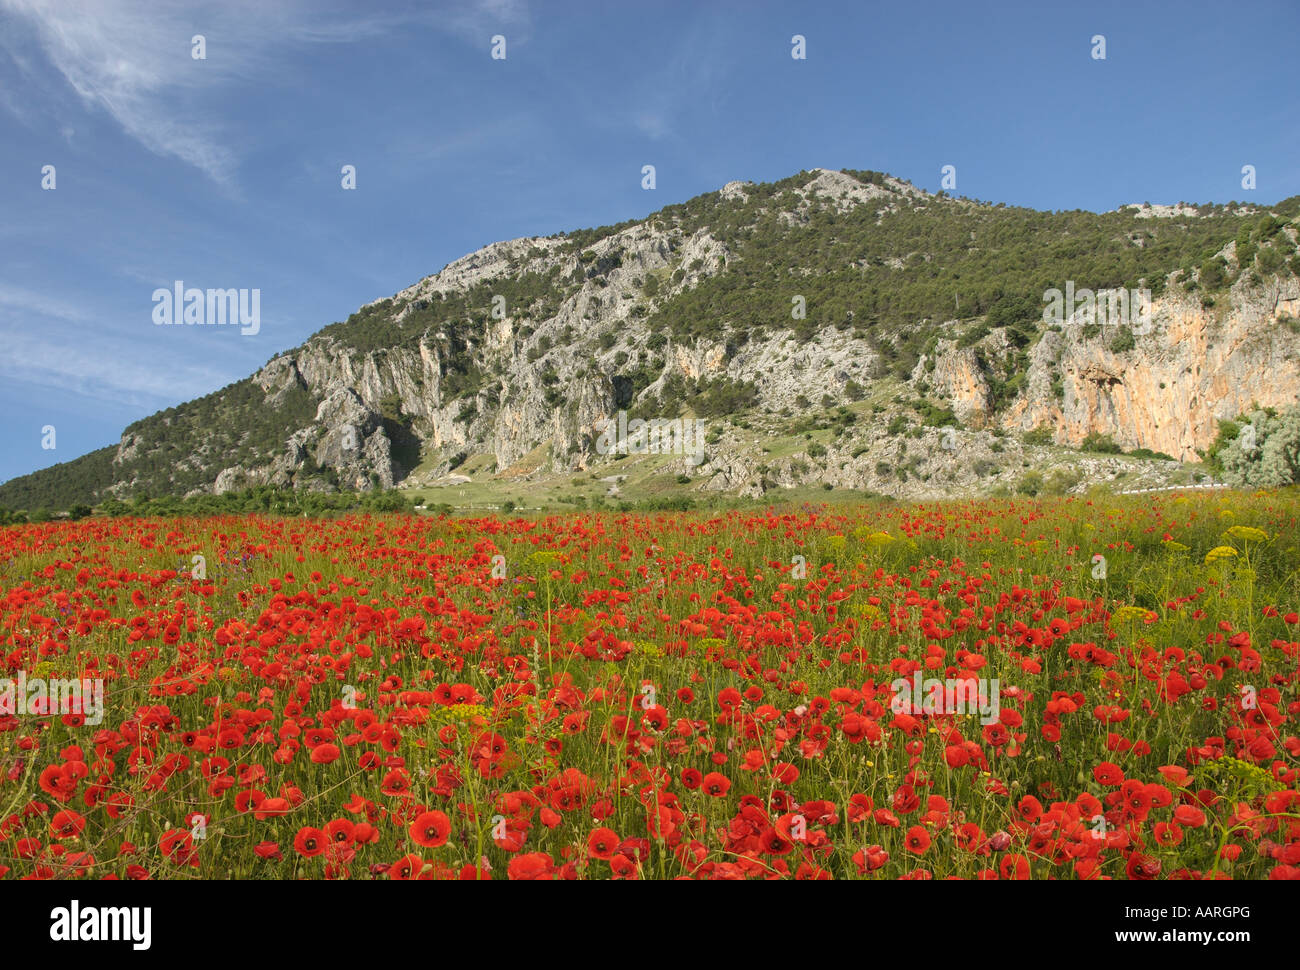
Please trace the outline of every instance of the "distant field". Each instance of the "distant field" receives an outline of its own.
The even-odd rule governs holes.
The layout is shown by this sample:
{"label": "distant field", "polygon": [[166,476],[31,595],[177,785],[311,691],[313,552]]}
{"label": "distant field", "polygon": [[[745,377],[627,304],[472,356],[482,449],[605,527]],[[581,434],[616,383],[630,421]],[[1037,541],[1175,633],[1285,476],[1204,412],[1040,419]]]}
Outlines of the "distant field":
{"label": "distant field", "polygon": [[[98,518],[0,528],[0,770],[0,878],[696,878],[1287,879],[1300,877],[1300,787],[1296,681],[1300,649],[1300,492],[1167,492],[1101,498],[1001,499],[945,503],[821,502],[813,491],[780,508],[694,512],[294,517]],[[639,495],[653,494],[652,460],[626,461]],[[428,504],[452,501],[452,487],[422,490]],[[496,497],[467,484],[457,503]],[[585,478],[580,492],[603,495],[609,484]]]}

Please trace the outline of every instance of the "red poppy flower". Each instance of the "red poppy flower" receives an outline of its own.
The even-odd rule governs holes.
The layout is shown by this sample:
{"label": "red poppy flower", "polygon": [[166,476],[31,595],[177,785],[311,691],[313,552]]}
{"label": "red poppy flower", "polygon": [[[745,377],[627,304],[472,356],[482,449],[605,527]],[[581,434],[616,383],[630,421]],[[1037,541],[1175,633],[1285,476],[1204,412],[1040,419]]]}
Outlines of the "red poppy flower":
{"label": "red poppy flower", "polygon": [[931,837],[922,825],[913,826],[906,832],[905,845],[908,851],[918,855],[923,855],[931,845]]}
{"label": "red poppy flower", "polygon": [[1185,787],[1190,784],[1193,779],[1183,767],[1179,766],[1172,765],[1168,766],[1162,766],[1157,769],[1170,783],[1178,787]]}
{"label": "red poppy flower", "polygon": [[1101,762],[1093,769],[1093,776],[1098,783],[1109,787],[1120,785],[1124,780],[1124,773],[1119,766],[1109,762]]}
{"label": "red poppy flower", "polygon": [[424,861],[421,856],[413,853],[404,856],[388,867],[387,874],[390,879],[402,881],[418,879],[424,867]]}
{"label": "red poppy flower", "polygon": [[889,860],[889,855],[878,844],[857,850],[851,859],[861,874],[881,868]]}
{"label": "red poppy flower", "polygon": [[1156,842],[1161,846],[1170,847],[1180,844],[1183,839],[1183,829],[1175,822],[1157,822],[1153,828],[1153,835]]}
{"label": "red poppy flower", "polygon": [[314,827],[303,827],[295,834],[294,845],[296,851],[305,857],[311,857],[321,854],[325,849],[328,839],[324,832]]}
{"label": "red poppy flower", "polygon": [[357,826],[350,819],[338,818],[327,823],[324,830],[327,837],[332,844],[339,845],[347,845],[353,842]]}
{"label": "red poppy flower", "polygon": [[259,802],[254,812],[255,819],[263,820],[288,814],[293,809],[287,798],[279,797],[267,797]]}
{"label": "red poppy flower", "polygon": [[1162,866],[1161,860],[1135,852],[1129,856],[1126,865],[1126,874],[1131,879],[1145,881],[1155,879],[1160,873]]}
{"label": "red poppy flower", "polygon": [[873,813],[873,820],[878,824],[893,827],[900,827],[901,823],[897,816],[892,812],[887,809],[881,808],[876,808]]}
{"label": "red poppy flower", "polygon": [[605,860],[611,859],[617,851],[621,840],[615,831],[602,827],[592,831],[588,839],[588,854],[590,858]]}
{"label": "red poppy flower", "polygon": [[771,771],[771,775],[774,782],[779,785],[788,786],[793,785],[798,778],[800,773],[798,768],[793,764],[785,762],[781,762],[774,765]]}
{"label": "red poppy flower", "polygon": [[1003,857],[999,863],[999,873],[1003,879],[1012,880],[1025,880],[1029,878],[1030,872],[1029,860],[1023,855],[1016,853],[1011,853]]}
{"label": "red poppy flower", "polygon": [[720,798],[726,796],[731,786],[730,780],[718,772],[711,772],[703,776],[701,787],[709,795]]}
{"label": "red poppy flower", "polygon": [[509,880],[548,880],[553,878],[555,870],[553,858],[547,853],[538,852],[514,856],[507,867],[507,875]]}
{"label": "red poppy flower", "polygon": [[423,847],[437,847],[447,843],[451,830],[451,824],[447,815],[440,811],[432,810],[421,813],[410,825],[409,832],[412,841]]}
{"label": "red poppy flower", "polygon": [[334,743],[322,743],[311,749],[310,759],[313,763],[320,764],[328,764],[333,762],[340,757],[340,750]]}
{"label": "red poppy flower", "polygon": [[53,836],[62,839],[75,838],[85,827],[86,821],[79,813],[69,810],[63,810],[54,814],[51,820],[50,829]]}

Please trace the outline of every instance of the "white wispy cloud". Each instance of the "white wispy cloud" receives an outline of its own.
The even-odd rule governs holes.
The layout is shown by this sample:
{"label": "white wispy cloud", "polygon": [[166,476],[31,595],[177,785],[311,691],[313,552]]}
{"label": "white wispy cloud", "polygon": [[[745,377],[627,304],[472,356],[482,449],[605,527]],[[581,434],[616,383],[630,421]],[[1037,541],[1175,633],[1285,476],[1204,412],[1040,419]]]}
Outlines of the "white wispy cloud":
{"label": "white wispy cloud", "polygon": [[7,352],[0,360],[0,377],[9,382],[32,385],[117,405],[155,407],[165,406],[201,395],[236,380],[230,373],[194,362],[195,354],[180,355],[160,346],[141,352],[138,346],[124,347],[121,342],[82,333],[62,339],[27,328],[3,325],[0,331]]}
{"label": "white wispy cloud", "polygon": [[[177,157],[222,183],[228,180],[234,159],[223,140],[220,128],[195,106],[204,90],[238,75],[256,55],[256,47],[244,42],[258,20],[254,6],[236,1],[221,9],[215,18],[199,17],[175,1],[142,5],[120,0],[95,0],[89,3],[70,3],[57,0],[0,0],[0,7],[27,27],[27,37],[18,32],[6,32],[5,46],[13,53],[26,40],[33,41],[50,65],[86,104],[105,111],[130,135],[155,154]],[[211,33],[214,46],[220,37],[223,56],[203,61],[192,60],[190,38],[196,33]],[[25,73],[35,83],[37,78],[29,60]]]}
{"label": "white wispy cloud", "polygon": [[[228,371],[212,367],[206,357],[192,353],[195,347],[166,344],[171,328],[160,328],[155,341],[141,351],[139,341],[106,324],[89,311],[68,302],[0,281],[0,339],[6,351],[0,358],[0,378],[129,406],[169,404],[234,380]],[[226,334],[184,334],[185,339],[222,337]]]}
{"label": "white wispy cloud", "polygon": [[[436,25],[457,34],[468,43],[486,45],[492,35],[505,30],[526,31],[531,21],[530,9],[525,0],[476,0],[469,3],[451,3],[437,11]],[[516,43],[527,39],[522,33],[516,33],[512,36],[506,33],[508,43]]]}
{"label": "white wispy cloud", "polygon": [[638,115],[635,120],[635,126],[644,134],[652,139],[660,139],[669,133],[670,129],[667,119],[657,111],[647,111]]}
{"label": "white wispy cloud", "polygon": [[[80,0],[0,0],[5,29],[0,32],[0,42],[29,84],[42,83],[31,54],[34,46],[58,75],[88,105],[106,112],[132,137],[157,155],[178,158],[222,185],[230,185],[239,156],[231,146],[243,143],[249,133],[237,131],[234,120],[221,117],[220,89],[232,83],[275,76],[286,69],[282,55],[286,46],[320,43],[352,43],[411,27],[430,28],[458,35],[467,42],[486,43],[485,33],[507,26],[524,29],[530,20],[524,0],[479,0],[438,6],[412,5],[384,13],[357,15],[354,9],[331,10],[328,5],[302,0],[230,0],[201,8],[183,0]],[[192,59],[191,37],[201,33],[207,42],[206,60]],[[22,102],[7,92],[0,102],[16,114],[23,115]]]}
{"label": "white wispy cloud", "polygon": [[649,138],[657,140],[678,134],[674,122],[684,112],[719,111],[718,91],[720,79],[730,70],[734,54],[729,53],[725,41],[731,26],[714,12],[702,15],[700,19],[683,27],[677,48],[669,53],[660,66],[634,87],[630,103],[636,113],[632,120],[636,128]]}
{"label": "white wispy cloud", "polygon": [[80,307],[49,296],[0,281],[0,316],[14,316],[18,313],[32,313],[72,323],[81,323],[89,319],[89,314]]}
{"label": "white wispy cloud", "polygon": [[676,24],[673,45],[665,48],[652,62],[629,57],[625,69],[594,86],[575,78],[564,64],[546,79],[558,90],[562,90],[583,113],[583,121],[590,127],[625,134],[630,129],[653,141],[681,141],[684,118],[698,121],[701,114],[720,115],[725,110],[724,79],[733,71],[737,57],[730,39],[734,26],[729,13],[704,5],[693,9]]}

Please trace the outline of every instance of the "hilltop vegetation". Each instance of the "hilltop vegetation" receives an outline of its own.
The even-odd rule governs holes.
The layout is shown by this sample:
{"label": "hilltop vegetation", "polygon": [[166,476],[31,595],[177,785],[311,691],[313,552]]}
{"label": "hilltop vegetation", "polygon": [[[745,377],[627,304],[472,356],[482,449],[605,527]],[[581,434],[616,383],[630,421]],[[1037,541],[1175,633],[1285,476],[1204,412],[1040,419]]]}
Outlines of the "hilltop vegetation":
{"label": "hilltop vegetation", "polygon": [[[923,355],[932,371],[943,338],[973,352],[979,379],[988,385],[989,425],[1023,402],[1032,351],[1050,328],[1042,321],[1043,293],[1072,279],[1081,287],[1176,291],[1212,309],[1228,291],[1246,292],[1300,275],[1296,225],[1300,195],[1267,208],[1231,204],[1198,206],[1193,214],[1154,219],[1133,206],[1112,212],[1047,212],[924,193],[878,171],[814,171],[767,184],[736,183],[637,220],[520,243],[503,263],[456,283],[420,286],[367,306],[272,361],[291,361],[308,351],[354,362],[339,373],[354,373],[362,362],[391,384],[347,406],[372,411],[353,425],[363,438],[381,430],[384,441],[344,468],[316,418],[330,388],[309,384],[295,371],[281,386],[251,377],[127,427],[120,445],[0,485],[0,506],[25,510],[210,492],[224,469],[253,475],[279,460],[278,485],[326,491],[392,487],[418,467],[450,470],[481,442],[502,441],[501,406],[508,401],[526,417],[524,434],[541,435],[587,408],[636,407],[641,413],[739,419],[756,410],[831,414],[893,381],[922,396],[922,407],[958,425],[952,405],[912,375]],[[775,407],[758,382],[775,366],[766,361],[746,374],[727,370],[743,349],[788,333],[798,346],[838,336],[858,341],[868,365],[834,389],[812,388]],[[714,373],[693,371],[671,355],[714,340],[723,343]],[[550,461],[564,463],[586,446],[573,429],[550,445]],[[1139,351],[1129,329],[1105,335],[1111,354]],[[511,444],[503,467],[547,441],[530,439]],[[505,337],[489,338],[497,304],[509,308]],[[885,433],[900,415],[878,404],[871,411]],[[1131,449],[1130,453],[1158,456],[1159,449]],[[303,436],[286,457],[289,437]]]}

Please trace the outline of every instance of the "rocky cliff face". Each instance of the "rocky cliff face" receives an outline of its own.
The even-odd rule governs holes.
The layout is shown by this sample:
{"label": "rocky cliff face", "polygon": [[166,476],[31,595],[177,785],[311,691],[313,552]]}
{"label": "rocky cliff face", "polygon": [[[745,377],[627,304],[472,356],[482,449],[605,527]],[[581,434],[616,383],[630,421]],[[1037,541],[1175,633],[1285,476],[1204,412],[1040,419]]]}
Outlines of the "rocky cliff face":
{"label": "rocky cliff face", "polygon": [[1056,444],[1076,446],[1091,433],[1106,435],[1126,449],[1143,448],[1164,453],[1183,461],[1194,461],[1215,439],[1219,420],[1229,420],[1255,406],[1283,408],[1300,402],[1300,335],[1284,323],[1295,319],[1300,302],[1300,280],[1270,281],[1259,287],[1239,285],[1231,290],[1228,305],[1206,309],[1198,298],[1181,292],[1153,301],[1150,333],[1135,335],[1132,348],[1115,351],[1116,329],[1096,324],[1090,332],[1078,322],[1046,331],[1032,350],[1023,391],[1000,416],[991,414],[991,394],[985,369],[979,362],[979,348],[1005,354],[1005,341],[995,333],[971,348],[958,349],[954,340],[940,340],[934,352],[931,385],[966,425],[979,428],[993,423],[1011,432],[1050,427]]}
{"label": "rocky cliff face", "polygon": [[[236,461],[229,448],[195,449],[191,460],[203,479],[189,492],[222,491],[259,484],[328,489],[425,485],[443,481],[471,456],[488,456],[479,473],[517,478],[599,468],[613,460],[598,450],[599,428],[619,411],[645,413],[685,387],[743,388],[740,407],[709,416],[710,439],[702,465],[673,455],[666,474],[690,474],[693,488],[751,494],[807,482],[904,494],[942,494],[979,490],[1032,467],[1068,465],[1082,485],[1116,474],[1116,459],[1097,455],[1062,458],[1059,446],[1076,446],[1096,432],[1127,449],[1144,448],[1190,462],[1214,440],[1218,422],[1256,405],[1279,407],[1296,403],[1300,388],[1300,336],[1291,322],[1300,314],[1300,281],[1286,271],[1255,283],[1244,278],[1212,302],[1171,283],[1153,304],[1150,330],[1118,341],[1119,328],[1066,322],[1041,329],[1028,346],[1015,346],[1003,328],[964,340],[978,317],[933,324],[934,338],[907,374],[888,376],[879,336],[848,324],[745,330],[734,319],[684,340],[646,324],[657,308],[742,264],[734,247],[706,225],[690,229],[657,215],[576,245],[567,237],[518,239],[489,245],[367,309],[391,336],[359,347],[338,324],[274,359],[250,379],[262,406],[278,414],[295,402],[297,417],[284,416],[278,445]],[[779,217],[790,233],[862,210],[881,219],[923,205],[972,206],[968,200],[939,200],[893,178],[864,182],[845,173],[816,170],[781,203]],[[778,453],[766,445],[806,417],[838,407],[849,412],[828,442]],[[114,463],[124,470],[151,449],[150,432],[136,429],[123,436]],[[508,281],[548,280],[545,296],[510,302]],[[463,300],[467,324],[428,321],[429,311]],[[1137,484],[1161,482],[1176,465],[1154,461],[1137,467]],[[927,427],[921,403],[954,414],[959,428]],[[720,190],[723,203],[744,206],[755,189],[736,181]],[[930,259],[924,253],[900,252],[876,264],[899,267]],[[1047,428],[1055,448],[1021,443],[1017,434]],[[124,474],[107,492],[129,496],[137,482]],[[1293,224],[1280,234],[1295,247]]]}

